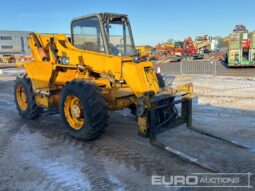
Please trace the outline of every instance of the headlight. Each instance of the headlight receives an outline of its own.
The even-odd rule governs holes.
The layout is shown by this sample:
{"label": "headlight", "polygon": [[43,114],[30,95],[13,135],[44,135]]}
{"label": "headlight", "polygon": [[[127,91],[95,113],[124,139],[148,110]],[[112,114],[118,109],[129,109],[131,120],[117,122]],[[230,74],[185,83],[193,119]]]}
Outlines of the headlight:
{"label": "headlight", "polygon": [[64,65],[68,65],[69,63],[69,57],[61,57],[60,59],[60,63]]}

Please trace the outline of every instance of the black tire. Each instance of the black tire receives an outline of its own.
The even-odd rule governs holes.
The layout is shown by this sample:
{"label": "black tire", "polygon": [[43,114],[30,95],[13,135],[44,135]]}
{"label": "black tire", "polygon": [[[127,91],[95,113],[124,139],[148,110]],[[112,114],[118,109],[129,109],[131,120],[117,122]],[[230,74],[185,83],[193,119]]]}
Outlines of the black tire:
{"label": "black tire", "polygon": [[165,88],[166,87],[165,82],[161,74],[160,73],[156,73],[157,78],[159,85],[160,88]]}
{"label": "black tire", "polygon": [[[61,116],[69,133],[75,138],[86,141],[92,140],[98,137],[104,132],[107,125],[108,115],[105,100],[102,94],[100,89],[94,84],[90,82],[83,79],[76,79],[68,83],[63,89],[61,97],[60,106]],[[83,117],[85,121],[84,125],[78,130],[71,127],[71,125],[69,124],[64,111],[64,106],[67,96],[71,96],[75,96],[79,99],[81,106],[84,108]]]}
{"label": "black tire", "polygon": [[[17,77],[14,84],[14,89],[15,101],[19,115],[23,117],[25,119],[37,119],[43,111],[43,108],[39,107],[36,103],[35,99],[35,95],[33,91],[31,80],[28,77],[24,76],[22,77]],[[23,87],[26,95],[27,97],[27,108],[24,110],[22,110],[18,103],[17,98],[17,91],[16,91],[18,87]]]}

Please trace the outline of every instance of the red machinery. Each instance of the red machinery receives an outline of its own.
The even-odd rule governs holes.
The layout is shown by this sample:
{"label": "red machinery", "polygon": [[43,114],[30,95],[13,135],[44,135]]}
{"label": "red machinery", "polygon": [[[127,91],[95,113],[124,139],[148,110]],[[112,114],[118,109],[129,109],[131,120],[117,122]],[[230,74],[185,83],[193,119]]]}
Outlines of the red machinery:
{"label": "red machinery", "polygon": [[243,42],[243,49],[248,49],[249,51],[250,47],[250,41],[248,39],[244,39]]}
{"label": "red machinery", "polygon": [[183,55],[191,56],[197,53],[196,49],[193,43],[193,41],[191,37],[186,38],[188,39],[184,39],[183,44]]}
{"label": "red machinery", "polygon": [[179,56],[192,56],[196,54],[197,52],[195,47],[193,43],[193,41],[191,37],[186,38],[188,39],[184,39],[184,41],[176,41],[175,43],[175,47],[173,49],[174,54]]}
{"label": "red machinery", "polygon": [[184,41],[177,41],[173,44],[168,43],[162,44],[158,44],[156,47],[157,52],[158,50],[159,55],[166,57],[174,57],[189,56],[193,56],[197,54],[197,51],[193,43],[193,41],[191,37],[186,38],[188,39],[184,39]]}
{"label": "red machinery", "polygon": [[166,43],[159,44],[161,43],[157,44],[156,49],[157,51],[162,53],[166,55],[173,55],[174,53],[174,44]]}

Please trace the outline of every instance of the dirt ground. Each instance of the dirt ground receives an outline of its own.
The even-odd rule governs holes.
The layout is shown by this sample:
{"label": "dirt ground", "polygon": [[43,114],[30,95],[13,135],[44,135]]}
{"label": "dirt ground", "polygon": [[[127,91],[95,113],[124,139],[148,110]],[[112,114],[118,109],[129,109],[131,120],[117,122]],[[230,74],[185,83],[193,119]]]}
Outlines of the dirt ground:
{"label": "dirt ground", "polygon": [[[137,125],[136,118],[130,115],[128,110],[114,112],[110,112],[109,125],[106,132],[97,140],[89,142],[81,142],[70,137],[66,131],[59,115],[45,115],[37,120],[25,121],[19,117],[14,103],[13,90],[13,81],[19,70],[13,69],[6,69],[0,76],[0,190],[183,190],[207,190],[196,188],[169,188],[151,185],[151,175],[189,175],[193,173],[210,173],[211,171],[166,152],[150,145],[148,139],[137,136]],[[200,130],[215,135],[233,142],[233,144],[197,133],[188,129],[184,126],[167,132],[160,135],[160,139],[169,145],[195,158],[202,163],[218,172],[255,173],[255,142],[254,138],[255,132],[255,101],[255,81],[251,79],[225,77],[203,78],[175,77],[165,72],[164,79],[169,86],[175,86],[184,82],[194,82],[195,97],[193,103],[193,120],[194,130]],[[252,177],[252,186],[255,181]],[[234,190],[225,188],[221,190]],[[235,190],[246,190],[243,188]],[[209,190],[219,190],[219,188]]]}

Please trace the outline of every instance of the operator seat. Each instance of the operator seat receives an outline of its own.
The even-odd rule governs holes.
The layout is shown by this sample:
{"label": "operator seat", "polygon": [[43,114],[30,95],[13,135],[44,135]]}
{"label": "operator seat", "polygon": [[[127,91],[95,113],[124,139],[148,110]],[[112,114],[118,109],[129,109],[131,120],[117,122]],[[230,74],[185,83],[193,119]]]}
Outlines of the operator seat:
{"label": "operator seat", "polygon": [[92,51],[97,51],[97,49],[95,43],[91,42],[85,42],[83,46],[84,51],[85,50]]}

